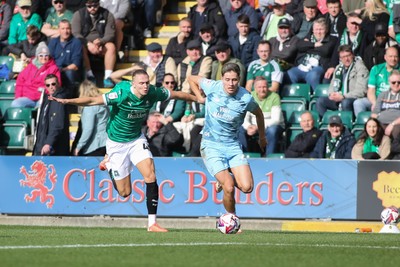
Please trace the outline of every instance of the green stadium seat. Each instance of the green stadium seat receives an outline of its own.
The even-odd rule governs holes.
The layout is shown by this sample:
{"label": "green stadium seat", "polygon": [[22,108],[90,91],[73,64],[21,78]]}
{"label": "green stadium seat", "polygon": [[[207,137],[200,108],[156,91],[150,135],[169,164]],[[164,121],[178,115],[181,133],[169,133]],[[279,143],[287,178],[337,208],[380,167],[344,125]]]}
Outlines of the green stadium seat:
{"label": "green stadium seat", "polygon": [[307,106],[310,100],[311,89],[310,85],[301,83],[294,83],[296,84],[285,85],[282,89],[280,93],[282,101],[283,100],[293,100],[302,101]]}
{"label": "green stadium seat", "polygon": [[14,62],[14,58],[10,56],[0,56],[0,65],[5,64],[6,64],[10,71],[12,71]]}
{"label": "green stadium seat", "polygon": [[0,99],[0,118],[1,118],[6,114],[6,110],[10,107],[13,100],[14,99]]}
{"label": "green stadium seat", "polygon": [[327,129],[329,124],[329,118],[334,115],[338,115],[342,120],[343,124],[347,127],[349,131],[351,131],[353,127],[353,113],[350,111],[333,111],[330,110],[326,111],[321,121],[321,123],[319,128],[322,129]]}
{"label": "green stadium seat", "polygon": [[328,92],[330,84],[319,84],[315,89],[313,95],[311,95],[311,99],[309,105],[309,110],[315,110],[315,106],[316,102],[319,97],[328,96]]}
{"label": "green stadium seat", "polygon": [[26,127],[20,124],[7,124],[6,126],[2,125],[0,128],[0,146],[1,148],[12,149],[26,149],[27,146],[26,142],[26,138],[27,134],[26,131]]}
{"label": "green stadium seat", "polygon": [[284,153],[270,153],[272,154],[268,154],[267,157],[268,158],[285,158]]}
{"label": "green stadium seat", "polygon": [[0,99],[14,99],[15,95],[15,86],[16,80],[8,80],[10,81],[5,81],[1,82],[0,87]]}
{"label": "green stadium seat", "polygon": [[32,108],[31,108],[9,107],[6,111],[4,116],[3,119],[3,125],[12,124],[18,124],[25,125],[28,134],[31,133],[32,121],[32,114],[33,108]]}
{"label": "green stadium seat", "polygon": [[300,112],[306,110],[306,106],[303,101],[291,100],[287,99],[285,100],[281,100],[281,108],[285,122],[286,125],[291,126],[289,125],[293,112],[297,111]]}

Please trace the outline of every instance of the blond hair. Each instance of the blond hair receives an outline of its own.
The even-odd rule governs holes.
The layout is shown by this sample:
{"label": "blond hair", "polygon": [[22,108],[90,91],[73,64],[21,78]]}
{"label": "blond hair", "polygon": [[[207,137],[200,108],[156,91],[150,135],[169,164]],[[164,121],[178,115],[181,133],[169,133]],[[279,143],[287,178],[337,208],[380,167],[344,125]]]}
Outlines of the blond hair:
{"label": "blond hair", "polygon": [[81,84],[79,88],[79,97],[93,97],[97,96],[101,94],[97,86],[93,83],[88,80],[84,80]]}
{"label": "blond hair", "polygon": [[383,0],[366,0],[373,3],[374,4],[369,7],[366,7],[364,8],[364,12],[362,14],[362,18],[364,18],[368,17],[371,21],[374,21],[378,18],[374,15],[384,13],[390,14],[389,13],[385,5],[382,1]]}

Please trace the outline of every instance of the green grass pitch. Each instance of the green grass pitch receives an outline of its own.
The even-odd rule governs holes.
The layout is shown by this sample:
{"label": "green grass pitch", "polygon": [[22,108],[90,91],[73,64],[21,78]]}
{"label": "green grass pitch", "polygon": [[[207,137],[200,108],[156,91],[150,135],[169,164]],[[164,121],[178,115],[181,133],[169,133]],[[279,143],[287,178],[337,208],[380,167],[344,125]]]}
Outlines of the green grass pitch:
{"label": "green grass pitch", "polygon": [[208,266],[274,266],[278,267],[287,266],[349,266],[353,267],[380,266],[397,266],[400,253],[400,235],[392,234],[362,233],[326,233],[304,232],[275,232],[246,230],[242,234],[230,235],[220,234],[216,229],[204,230],[186,230],[171,229],[169,233],[149,233],[144,229],[110,228],[45,227],[17,226],[0,226],[0,263],[1,267],[70,266],[97,266]]}

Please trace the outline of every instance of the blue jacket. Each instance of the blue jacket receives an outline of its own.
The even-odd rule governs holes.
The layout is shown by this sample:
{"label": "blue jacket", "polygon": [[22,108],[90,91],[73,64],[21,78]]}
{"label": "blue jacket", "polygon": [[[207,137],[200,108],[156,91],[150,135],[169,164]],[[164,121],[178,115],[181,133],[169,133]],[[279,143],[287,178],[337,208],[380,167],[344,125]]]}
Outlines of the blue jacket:
{"label": "blue jacket", "polygon": [[254,30],[251,29],[248,35],[246,42],[241,46],[240,47],[239,40],[239,33],[235,34],[235,35],[231,37],[230,36],[228,41],[232,49],[232,51],[233,57],[238,58],[242,63],[245,67],[247,70],[248,65],[254,60],[258,59],[259,58],[257,52],[258,43],[260,42],[261,38],[258,32]]}
{"label": "blue jacket", "polygon": [[83,57],[82,44],[79,39],[72,36],[66,43],[64,47],[61,44],[60,38],[55,38],[51,39],[48,45],[51,55],[54,59],[57,65],[60,69],[67,66],[71,64],[75,64],[81,70]]}
{"label": "blue jacket", "polygon": [[224,14],[226,23],[228,26],[228,30],[227,32],[229,37],[235,36],[238,32],[238,30],[236,26],[237,20],[240,15],[245,14],[249,17],[250,21],[250,28],[255,29],[253,30],[258,30],[260,18],[255,9],[246,2],[245,2],[241,8],[237,10],[234,10],[230,9],[225,13]]}
{"label": "blue jacket", "polygon": [[[351,155],[352,149],[356,141],[354,137],[346,127],[344,127],[343,134],[342,138],[338,145],[336,149],[335,155],[335,159],[351,159]],[[314,148],[314,149],[310,154],[310,158],[325,158],[327,140],[329,135],[330,134],[328,130],[324,130],[322,134],[318,140]]]}

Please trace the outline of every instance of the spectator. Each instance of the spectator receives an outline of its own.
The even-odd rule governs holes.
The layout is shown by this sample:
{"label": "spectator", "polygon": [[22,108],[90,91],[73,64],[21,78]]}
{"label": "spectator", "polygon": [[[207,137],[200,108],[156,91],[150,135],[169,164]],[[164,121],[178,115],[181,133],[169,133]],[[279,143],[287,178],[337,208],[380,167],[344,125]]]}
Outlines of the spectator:
{"label": "spectator", "polygon": [[327,13],[323,16],[326,20],[328,25],[330,35],[331,35],[338,38],[343,32],[346,27],[346,24],[347,18],[345,14],[342,9],[341,2],[340,0],[327,0],[326,3],[327,9]]}
{"label": "spectator", "polygon": [[292,32],[290,27],[291,23],[287,18],[282,18],[278,24],[278,35],[270,39],[271,53],[270,58],[276,60],[283,71],[287,71],[289,69],[294,65],[297,54],[298,48],[297,44],[299,40],[297,36],[293,36]]}
{"label": "spectator", "polygon": [[322,77],[327,80],[331,79],[335,67],[338,63],[338,56],[337,52],[338,42],[337,38],[329,35],[326,22],[324,18],[316,19],[313,25],[313,33],[305,38],[300,40],[298,43],[298,54],[296,60],[296,66],[289,69],[287,73],[292,84],[293,83],[305,82],[311,85],[313,91],[319,83],[321,83]]}
{"label": "spectator", "polygon": [[221,80],[222,77],[221,72],[223,65],[227,63],[234,63],[238,65],[240,69],[240,86],[245,86],[246,76],[246,70],[240,60],[231,56],[231,49],[228,43],[224,41],[220,41],[222,42],[217,43],[215,47],[215,56],[217,60],[212,61],[211,79],[214,80]]}
{"label": "spectator", "polygon": [[217,1],[213,0],[197,0],[197,4],[191,7],[188,13],[188,18],[193,22],[192,26],[194,34],[196,35],[201,31],[202,25],[206,24],[213,25],[215,36],[218,37],[226,38],[227,32],[227,27],[223,13]]}
{"label": "spectator", "polygon": [[215,35],[214,29],[213,25],[209,24],[205,23],[207,24],[203,24],[200,30],[199,37],[199,41],[201,42],[202,50],[202,54],[210,57],[214,60],[216,59],[215,56],[215,46],[219,40]]}
{"label": "spectator", "polygon": [[209,78],[211,74],[211,69],[212,59],[207,56],[203,56],[201,53],[201,46],[200,42],[196,40],[191,40],[187,45],[187,52],[188,56],[179,64],[177,68],[178,82],[178,86],[179,90],[184,91],[182,92],[191,93],[191,89],[187,80],[187,77],[191,75],[197,75],[205,78]]}
{"label": "spectator", "polygon": [[285,153],[285,158],[309,158],[310,154],[313,150],[318,140],[322,133],[322,131],[315,127],[315,122],[313,116],[310,111],[305,111],[301,116],[300,121],[300,125],[303,131],[303,132],[297,135],[286,150]]}
{"label": "spectator", "polygon": [[86,7],[82,8],[76,12],[74,14],[72,21],[72,32],[75,37],[81,40],[83,47],[83,54],[84,66],[86,70],[86,77],[92,81],[96,80],[92,71],[89,55],[93,55],[97,57],[104,57],[104,69],[105,67],[103,86],[108,88],[114,86],[110,76],[114,68],[116,60],[116,50],[114,42],[115,34],[115,22],[112,13],[99,6],[99,0],[86,0]]}
{"label": "spectator", "polygon": [[387,91],[380,93],[377,98],[376,103],[371,113],[371,117],[378,119],[382,126],[385,130],[385,134],[395,139],[399,138],[400,134],[400,70],[393,70],[389,77],[390,89]]}
{"label": "spectator", "polygon": [[357,141],[352,150],[352,159],[360,160],[365,159],[377,159],[384,160],[388,158],[390,154],[391,150],[391,141],[389,137],[385,135],[384,129],[382,127],[379,121],[375,118],[369,118],[365,124],[364,129],[358,138]]}
{"label": "spectator", "polygon": [[[167,122],[178,122],[184,114],[185,110],[186,102],[182,100],[178,99],[171,99],[166,101],[159,101],[154,104],[151,111],[155,111],[159,113]],[[177,91],[177,84],[174,75],[170,73],[165,73],[163,79],[162,86],[167,89],[171,91]]]}
{"label": "spectator", "polygon": [[[33,156],[65,156],[69,155],[69,122],[67,108],[66,106],[55,101],[51,101],[46,97],[44,97],[40,107],[39,121],[37,122],[36,135],[36,139],[33,150]],[[59,77],[53,74],[47,74],[42,80],[45,85],[47,90],[47,94],[56,97],[64,98],[59,82]]]}
{"label": "spectator", "polygon": [[153,42],[147,46],[148,55],[143,62],[137,63],[132,64],[132,67],[125,69],[121,69],[114,72],[110,76],[112,80],[116,83],[122,81],[122,77],[126,75],[131,75],[134,70],[140,69],[144,69],[148,73],[150,80],[150,84],[160,87],[162,83],[163,79],[165,73],[171,73],[176,80],[177,74],[176,66],[174,61],[171,57],[163,56],[162,52],[162,48],[160,44]]}
{"label": "spectator", "polygon": [[277,36],[278,32],[278,24],[281,19],[285,18],[289,20],[289,21],[293,21],[293,17],[290,14],[286,13],[286,1],[282,1],[278,0],[280,1],[275,1],[272,7],[272,12],[269,12],[265,18],[261,28],[261,32],[260,36],[265,40],[269,40],[272,38]]}
{"label": "spectator", "polygon": [[353,104],[356,99],[360,99],[366,97],[369,71],[365,66],[361,58],[355,58],[351,45],[343,45],[339,47],[339,52],[340,64],[335,68],[328,92],[329,96],[325,97],[318,97],[316,104],[316,108],[321,118],[327,110],[338,110],[341,106],[341,110],[354,112],[356,116],[360,112],[360,108],[355,106],[353,111]]}
{"label": "spectator", "polygon": [[247,71],[246,84],[246,88],[249,92],[253,91],[253,83],[256,77],[260,76],[264,77],[267,81],[269,90],[273,92],[278,92],[281,83],[283,78],[283,73],[280,68],[279,64],[274,60],[270,60],[271,48],[271,44],[267,41],[263,40],[258,43],[257,53],[260,59],[255,60],[250,63]]}
{"label": "spectator", "polygon": [[183,138],[181,134],[179,134],[172,124],[163,119],[163,116],[156,112],[151,112],[148,116],[147,123],[145,127],[143,127],[142,131],[146,138],[148,142],[151,153],[156,157],[168,157],[172,156],[172,152],[182,145],[183,141]]}
{"label": "spectator", "polygon": [[[79,126],[81,130],[81,134],[78,139],[76,147],[73,151],[73,155],[78,156],[104,156],[106,153],[106,141],[107,137],[106,126],[109,115],[109,110],[107,106],[101,106],[96,105],[90,106],[83,107]],[[85,79],[81,84],[79,90],[79,97],[94,97],[101,94],[98,88],[91,82]]]}
{"label": "spectator", "polygon": [[80,41],[72,35],[71,30],[71,23],[67,20],[61,20],[58,27],[59,37],[51,39],[49,43],[49,49],[52,57],[54,58],[57,65],[61,72],[61,80],[64,86],[68,93],[68,97],[76,97],[77,93],[78,85],[82,79],[82,46]]}
{"label": "spectator", "polygon": [[398,43],[388,35],[388,30],[387,25],[381,23],[377,23],[375,27],[375,40],[370,44],[366,48],[362,57],[366,66],[370,70],[374,66],[385,62],[384,56],[387,48],[393,46],[397,47]]}
{"label": "spectator", "polygon": [[130,56],[128,55],[124,55],[124,53],[121,49],[122,42],[124,37],[123,30],[123,29],[125,25],[125,21],[128,16],[128,12],[130,11],[130,4],[129,0],[112,0],[114,1],[106,0],[101,0],[100,2],[100,6],[106,9],[113,14],[115,21],[115,44],[116,50],[118,53],[119,58],[121,59],[125,56]]}
{"label": "spectator", "polygon": [[141,22],[143,22],[142,27],[144,29],[143,32],[144,37],[149,38],[155,37],[154,36],[154,28],[156,24],[156,15],[157,11],[160,7],[160,1],[152,0],[143,0],[143,8],[141,14],[145,15],[144,19],[140,19]]}
{"label": "spectator", "polygon": [[232,49],[233,56],[239,59],[245,67],[247,69],[248,66],[252,61],[257,59],[258,57],[256,49],[261,38],[258,33],[258,32],[250,28],[250,20],[247,15],[243,14],[238,17],[236,24],[238,31],[234,36],[229,37],[228,41]]}
{"label": "spectator", "polygon": [[73,12],[67,9],[65,4],[65,0],[52,0],[52,3],[53,7],[51,7],[49,11],[46,19],[41,30],[46,36],[50,38],[54,38],[59,37],[60,33],[58,29],[60,21],[64,20],[71,21],[73,16]]}
{"label": "spectator", "polygon": [[295,35],[300,39],[303,39],[311,33],[312,31],[314,21],[321,16],[321,15],[317,7],[317,1],[315,0],[304,0],[303,5],[303,12],[296,13],[292,13],[293,17],[292,30]]}
{"label": "spectator", "polygon": [[75,12],[80,9],[84,7],[85,5],[86,0],[67,0],[66,5],[67,9],[73,11],[71,12]]}
{"label": "spectator", "polygon": [[40,42],[46,42],[46,36],[42,34],[38,28],[34,25],[30,25],[27,29],[27,40],[22,41],[18,43],[8,46],[3,49],[3,52],[6,56],[11,54],[23,61],[26,66],[31,60],[31,58],[35,56],[36,50]]}
{"label": "spectator", "polygon": [[390,87],[389,80],[389,76],[394,69],[399,69],[398,60],[399,62],[398,53],[398,49],[395,47],[390,47],[386,49],[384,58],[386,62],[373,66],[370,72],[368,83],[367,97],[362,98],[355,101],[354,106],[357,106],[357,110],[360,112],[363,111],[374,110],[376,102],[377,97],[383,92],[388,91]]}
{"label": "spectator", "polygon": [[249,5],[246,1],[247,0],[230,0],[231,5],[231,9],[230,9],[224,14],[226,22],[228,27],[227,32],[229,38],[234,37],[232,36],[237,36],[238,32],[238,30],[237,26],[235,26],[239,18],[239,16],[243,15],[247,15],[249,19],[249,23],[248,24],[250,28],[257,32],[258,31],[259,17],[256,12],[254,8]]}
{"label": "spectator", "polygon": [[180,20],[179,25],[179,32],[177,36],[170,39],[167,46],[166,50],[165,55],[173,58],[175,62],[176,66],[177,65],[187,56],[186,50],[186,46],[189,41],[193,39],[192,28],[192,24],[190,19],[188,18],[184,18]]}
{"label": "spectator", "polygon": [[37,106],[41,96],[40,90],[45,90],[45,77],[50,74],[54,74],[57,78],[58,84],[60,80],[60,72],[54,60],[50,57],[50,52],[47,46],[44,42],[40,42],[36,50],[36,56],[18,76],[16,81],[15,94],[15,98],[11,104],[12,107],[35,107]]}
{"label": "spectator", "polygon": [[[251,93],[253,97],[260,107],[264,115],[265,135],[267,141],[266,152],[267,154],[277,153],[279,148],[278,145],[284,130],[284,120],[281,108],[280,96],[276,93],[268,89],[268,82],[264,77],[260,76],[255,78],[254,85],[254,92]],[[244,122],[239,133],[239,139],[245,151],[250,152],[259,152],[258,143],[254,144],[254,140],[258,139],[257,137],[258,129],[256,118],[253,114],[247,112]]]}
{"label": "spectator", "polygon": [[347,14],[347,22],[346,24],[347,28],[345,28],[341,36],[340,41],[340,45],[351,45],[353,51],[356,56],[359,56],[363,54],[363,50],[365,47],[365,40],[363,31],[361,31],[360,26],[360,25],[362,21],[358,14],[354,12]]}
{"label": "spectator", "polygon": [[0,2],[0,49],[8,44],[8,38],[9,34],[10,24],[12,17],[13,14],[11,6],[3,0],[1,1]]}
{"label": "spectator", "polygon": [[35,25],[40,30],[42,26],[42,21],[41,17],[37,14],[31,12],[31,8],[32,4],[31,0],[19,0],[18,3],[19,9],[18,7],[19,12],[17,14],[13,15],[10,24],[10,29],[8,39],[8,44],[11,45],[22,41],[27,39],[26,30],[29,25]]}
{"label": "spectator", "polygon": [[362,23],[361,24],[361,28],[364,33],[366,37],[366,45],[370,44],[374,40],[375,32],[375,25],[378,23],[382,23],[388,25],[390,16],[388,11],[385,6],[382,2],[382,0],[365,0],[365,8],[361,12]]}
{"label": "spectator", "polygon": [[[328,3],[332,3],[332,1],[328,0],[317,0],[317,4],[318,8],[321,13],[322,14],[324,15],[330,12],[329,11]],[[339,2],[340,6],[340,10],[341,8],[341,4],[343,1],[344,0],[340,0]],[[332,0],[335,2],[338,0]]]}
{"label": "spectator", "polygon": [[344,126],[340,117],[336,115],[334,115],[329,118],[329,122],[328,129],[323,131],[322,135],[319,138],[313,150],[310,155],[311,158],[340,159],[351,159],[352,149],[356,141],[353,136],[348,129]]}
{"label": "spectator", "polygon": [[343,0],[342,2],[343,10],[346,14],[352,12],[360,10],[365,7],[365,0]]}

